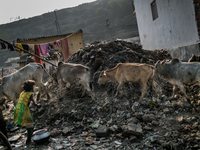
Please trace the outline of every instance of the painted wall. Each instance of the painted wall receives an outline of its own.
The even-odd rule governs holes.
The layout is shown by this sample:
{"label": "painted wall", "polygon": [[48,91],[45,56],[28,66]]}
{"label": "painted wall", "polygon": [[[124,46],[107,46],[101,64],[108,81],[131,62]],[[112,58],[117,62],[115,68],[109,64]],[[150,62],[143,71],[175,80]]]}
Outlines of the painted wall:
{"label": "painted wall", "polygon": [[193,0],[156,0],[158,14],[158,18],[153,21],[152,16],[151,5],[150,5],[153,0],[134,0],[136,15],[138,26],[141,44],[143,45],[143,49],[151,50],[158,49],[168,49],[191,44],[196,43],[199,39],[196,22],[194,9]]}

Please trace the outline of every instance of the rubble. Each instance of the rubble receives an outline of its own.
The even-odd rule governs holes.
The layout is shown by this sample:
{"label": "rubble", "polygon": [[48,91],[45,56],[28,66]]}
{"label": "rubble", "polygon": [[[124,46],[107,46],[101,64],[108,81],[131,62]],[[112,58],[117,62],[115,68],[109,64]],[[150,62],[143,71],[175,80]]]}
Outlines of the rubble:
{"label": "rubble", "polygon": [[[136,63],[145,63],[153,65],[159,60],[171,59],[171,56],[164,50],[143,50],[140,45],[119,40],[109,42],[105,41],[101,42],[97,41],[73,54],[66,62],[87,65],[91,70],[91,81],[92,89],[95,94],[96,100],[92,100],[89,95],[81,97],[82,88],[79,85],[73,86],[69,89],[62,89],[66,91],[63,99],[60,102],[57,98],[57,86],[49,87],[51,99],[47,102],[43,94],[39,101],[42,106],[39,110],[31,105],[30,110],[35,122],[35,130],[47,128],[51,136],[48,142],[38,145],[34,143],[28,146],[24,145],[26,137],[26,130],[16,130],[7,134],[10,137],[21,134],[18,141],[12,143],[14,149],[18,150],[31,149],[78,149],[82,150],[103,149],[109,150],[116,149],[123,149],[127,150],[132,149],[160,150],[169,149],[174,149],[178,150],[187,149],[199,149],[200,133],[200,127],[199,123],[200,119],[198,113],[192,114],[192,109],[184,98],[182,93],[178,91],[174,99],[170,99],[172,92],[172,85],[159,76],[154,79],[162,87],[162,96],[158,97],[157,93],[151,89],[149,83],[147,86],[147,92],[140,106],[137,103],[141,94],[141,85],[137,84],[127,83],[124,88],[124,93],[123,97],[115,96],[116,92],[116,84],[110,82],[100,87],[97,83],[98,78],[101,71],[115,67],[117,63],[123,63],[127,62]],[[195,85],[192,87],[186,86],[187,93],[193,103],[198,109],[199,105],[199,87]],[[8,102],[9,110],[5,109],[3,113],[7,121],[8,125],[13,124],[13,116],[14,108],[12,102]],[[131,107],[134,105],[134,113]]]}

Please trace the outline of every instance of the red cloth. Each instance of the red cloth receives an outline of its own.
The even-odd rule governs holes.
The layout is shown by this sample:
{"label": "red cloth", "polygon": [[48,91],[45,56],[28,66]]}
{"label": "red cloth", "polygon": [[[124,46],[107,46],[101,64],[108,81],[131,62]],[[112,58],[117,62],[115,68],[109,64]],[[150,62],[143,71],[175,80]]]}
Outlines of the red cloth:
{"label": "red cloth", "polygon": [[[42,57],[40,55],[40,51],[38,45],[36,43],[34,46],[34,54],[39,57]],[[43,66],[42,61],[42,60],[36,57],[35,58],[35,62],[38,63],[42,64]]]}
{"label": "red cloth", "polygon": [[69,56],[70,52],[69,51],[68,41],[67,38],[65,38],[61,40],[61,48],[63,60],[65,63],[65,61]]}

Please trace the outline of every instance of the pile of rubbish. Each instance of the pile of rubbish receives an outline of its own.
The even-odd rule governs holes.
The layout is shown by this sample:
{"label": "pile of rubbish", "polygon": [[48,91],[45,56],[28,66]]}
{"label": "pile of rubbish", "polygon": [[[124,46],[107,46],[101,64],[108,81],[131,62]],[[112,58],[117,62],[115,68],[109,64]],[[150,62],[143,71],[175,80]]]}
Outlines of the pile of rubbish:
{"label": "pile of rubbish", "polygon": [[[84,98],[79,94],[82,89],[80,85],[73,86],[69,89],[65,89],[65,94],[63,100],[58,100],[57,94],[58,86],[53,85],[49,88],[51,99],[47,102],[45,93],[40,100],[42,107],[38,109],[31,104],[30,110],[35,122],[35,130],[46,129],[50,134],[49,141],[42,144],[33,144],[24,147],[23,143],[27,133],[23,128],[18,129],[8,133],[9,137],[18,136],[17,140],[10,142],[15,149],[66,149],[83,150],[104,149],[108,150],[117,149],[123,149],[127,150],[136,149],[156,150],[171,149],[196,149],[200,148],[199,142],[200,138],[200,119],[199,115],[193,113],[191,105],[184,99],[183,94],[178,91],[174,99],[170,99],[172,92],[172,85],[166,82],[163,78],[158,76],[155,80],[162,87],[162,95],[158,98],[155,91],[150,89],[148,84],[147,93],[139,107],[137,103],[141,94],[141,84],[126,83],[124,90],[124,96],[120,98],[114,96],[116,92],[116,83],[108,83],[102,86],[98,86],[97,82],[100,72],[114,67],[119,63],[145,63],[153,65],[159,60],[170,59],[172,58],[166,50],[155,50],[151,51],[142,49],[140,45],[120,40],[108,42],[101,42],[97,41],[73,54],[66,62],[87,65],[91,70],[91,79],[96,100],[92,100],[88,93]],[[199,103],[199,96],[197,92],[198,86],[186,87],[186,88],[192,100],[195,104]],[[9,110],[4,110],[4,115],[10,126],[12,125],[13,113],[14,105],[10,102],[8,102]],[[134,112],[132,108],[133,105]]]}

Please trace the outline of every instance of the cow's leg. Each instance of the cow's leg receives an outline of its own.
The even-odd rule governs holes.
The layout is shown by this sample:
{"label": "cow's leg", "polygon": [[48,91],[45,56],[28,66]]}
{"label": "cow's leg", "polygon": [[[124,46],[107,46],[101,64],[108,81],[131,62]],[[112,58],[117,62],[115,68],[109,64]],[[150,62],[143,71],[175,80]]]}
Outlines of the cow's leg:
{"label": "cow's leg", "polygon": [[[81,97],[85,96],[86,91],[85,88],[86,87],[83,87],[83,91],[81,95]],[[88,90],[88,92],[89,92],[89,91]]]}
{"label": "cow's leg", "polygon": [[[182,82],[177,82],[177,85],[180,90],[181,91],[182,91],[186,98],[189,98],[186,93],[186,91]],[[175,92],[173,87],[173,95],[174,97],[174,92]]]}
{"label": "cow's leg", "polygon": [[57,92],[58,92],[58,100],[62,98],[62,90],[64,83],[60,80],[58,80],[58,82],[59,88]]}
{"label": "cow's leg", "polygon": [[158,94],[158,97],[160,97],[162,92],[161,89],[161,88],[155,81],[151,79],[151,80],[148,81],[153,85],[154,89],[156,89],[156,93]]}
{"label": "cow's leg", "polygon": [[139,104],[140,103],[144,96],[146,92],[147,81],[143,81],[142,84],[142,92],[141,96],[139,100]]}
{"label": "cow's leg", "polygon": [[[177,86],[175,85],[173,85],[173,92],[171,97],[169,98],[172,99],[173,99],[175,95],[176,89],[177,91]],[[180,88],[179,87],[179,89],[180,89]]]}
{"label": "cow's leg", "polygon": [[37,102],[39,99],[41,90],[44,90],[47,96],[47,100],[51,99],[50,98],[49,93],[48,94],[46,87],[42,84],[44,83],[38,82],[36,82],[36,84],[39,88],[39,92],[37,96]]}
{"label": "cow's leg", "polygon": [[95,97],[90,87],[89,82],[85,83],[87,82],[81,82],[81,83],[84,87],[84,91],[86,89],[89,93],[93,100],[95,100]]}
{"label": "cow's leg", "polygon": [[124,90],[119,90],[123,87],[124,83],[122,82],[121,81],[118,85],[117,90],[118,93],[115,93],[117,94],[115,95],[116,97],[119,92],[121,98],[123,91]]}
{"label": "cow's leg", "polygon": [[191,106],[196,110],[194,111],[197,111],[196,107],[193,105],[192,104],[189,98],[186,93],[186,91],[182,82],[177,82],[177,85],[179,88],[184,94],[186,98],[186,99]]}

